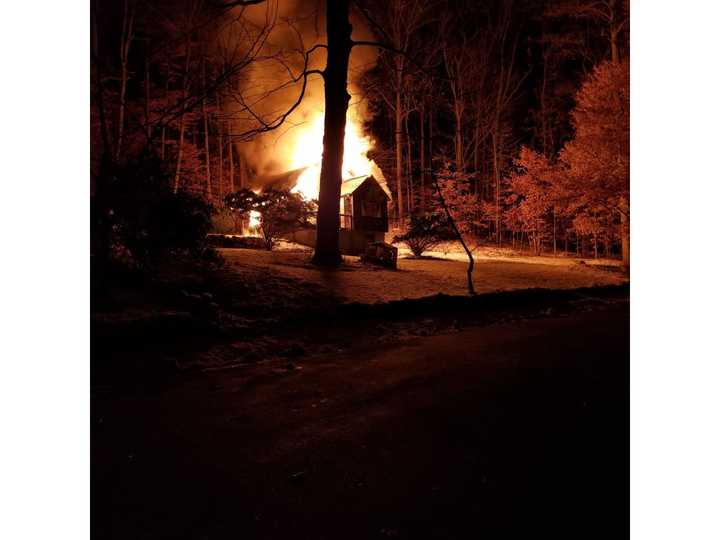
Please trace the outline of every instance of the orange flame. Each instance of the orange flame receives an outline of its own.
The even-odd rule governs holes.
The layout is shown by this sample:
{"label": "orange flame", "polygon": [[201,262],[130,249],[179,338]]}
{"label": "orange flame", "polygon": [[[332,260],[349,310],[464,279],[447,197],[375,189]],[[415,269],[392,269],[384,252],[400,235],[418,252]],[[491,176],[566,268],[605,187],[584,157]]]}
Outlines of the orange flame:
{"label": "orange flame", "polygon": [[[291,169],[307,168],[300,176],[295,187],[292,191],[300,193],[307,199],[317,199],[319,191],[320,167],[323,151],[324,113],[319,113],[306,126],[299,137],[292,156]],[[367,153],[372,147],[372,141],[363,134],[359,123],[348,116],[346,126],[344,143],[343,166],[343,179],[372,174],[378,167],[367,157]]]}

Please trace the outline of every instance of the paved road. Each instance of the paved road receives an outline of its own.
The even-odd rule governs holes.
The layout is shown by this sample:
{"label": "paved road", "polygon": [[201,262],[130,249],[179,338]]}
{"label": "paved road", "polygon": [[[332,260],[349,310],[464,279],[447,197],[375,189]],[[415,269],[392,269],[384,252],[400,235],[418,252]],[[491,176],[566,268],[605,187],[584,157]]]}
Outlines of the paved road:
{"label": "paved road", "polygon": [[194,376],[160,392],[93,399],[93,538],[261,538],[265,539],[444,538],[621,538],[629,535],[629,316],[627,304],[560,317],[513,322],[423,338],[386,349],[370,344],[344,353],[305,359],[298,370],[273,363]]}

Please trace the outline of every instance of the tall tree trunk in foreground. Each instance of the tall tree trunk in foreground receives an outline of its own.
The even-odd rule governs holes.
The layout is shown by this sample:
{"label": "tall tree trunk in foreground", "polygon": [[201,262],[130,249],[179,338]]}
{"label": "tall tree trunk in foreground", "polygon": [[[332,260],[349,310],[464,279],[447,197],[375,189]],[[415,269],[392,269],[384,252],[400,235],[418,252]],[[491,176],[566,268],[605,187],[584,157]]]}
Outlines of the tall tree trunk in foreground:
{"label": "tall tree trunk in foreground", "polygon": [[326,20],[328,45],[327,64],[324,72],[325,98],[325,108],[323,150],[320,179],[316,244],[313,263],[324,265],[336,265],[342,262],[339,246],[340,206],[340,196],[342,177],[342,167],[347,109],[350,97],[347,90],[348,65],[351,48],[351,36],[352,28],[349,21],[349,0],[335,0],[327,2],[326,10],[327,16]]}

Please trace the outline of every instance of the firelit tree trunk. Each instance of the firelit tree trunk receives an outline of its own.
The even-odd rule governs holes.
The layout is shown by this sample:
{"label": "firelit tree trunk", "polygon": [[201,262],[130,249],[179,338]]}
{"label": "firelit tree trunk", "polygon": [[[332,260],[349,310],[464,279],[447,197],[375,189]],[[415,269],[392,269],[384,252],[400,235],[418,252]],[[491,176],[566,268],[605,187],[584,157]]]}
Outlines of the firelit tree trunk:
{"label": "firelit tree trunk", "polygon": [[[164,94],[165,106],[168,110],[170,106],[169,99],[170,69],[169,53],[166,59],[166,74]],[[164,121],[162,125],[161,136],[161,159],[164,163],[165,158],[166,140],[166,124]]]}
{"label": "firelit tree trunk", "polygon": [[104,278],[106,265],[110,254],[110,241],[111,225],[109,221],[109,203],[106,191],[107,180],[111,177],[114,168],[113,155],[108,124],[105,111],[103,80],[104,75],[103,64],[99,57],[99,50],[97,24],[97,7],[94,1],[91,5],[91,22],[92,26],[91,43],[91,48],[95,79],[95,101],[100,123],[102,146],[100,169],[96,179],[94,203],[91,207],[93,254],[97,272],[93,277],[99,282]]}
{"label": "firelit tree trunk", "polygon": [[209,139],[208,122],[206,90],[206,63],[204,58],[202,64],[203,88],[203,95],[201,103],[201,107],[203,119],[204,145],[205,155],[206,181],[206,195],[209,202],[212,200],[212,188],[210,166]]}
{"label": "firelit tree trunk", "polygon": [[466,244],[462,235],[456,224],[444,198],[437,178],[433,172],[431,163],[431,179],[433,182],[439,202],[453,231],[456,235],[468,258],[467,277],[467,282],[468,292],[471,296],[476,294],[473,281],[472,275],[474,267],[474,259],[471,251]]}
{"label": "firelit tree trunk", "polygon": [[428,117],[428,168],[431,172],[433,169],[433,148],[434,136],[434,109],[431,105]]}
{"label": "firelit tree trunk", "polygon": [[[233,193],[235,192],[234,169],[233,145],[232,140],[228,140],[228,150],[229,172],[229,176],[230,192]],[[231,131],[228,129],[228,133]]]}
{"label": "firelit tree trunk", "polygon": [[402,72],[398,71],[398,78],[395,103],[395,142],[396,164],[397,205],[397,211],[398,225],[402,227],[403,219],[403,192],[402,185],[403,181],[402,176],[402,120],[401,95],[401,88]]}
{"label": "firelit tree trunk", "polygon": [[347,90],[348,65],[351,47],[351,26],[349,20],[349,0],[334,0],[327,2],[327,33],[328,45],[327,64],[324,72],[325,98],[325,108],[323,150],[320,179],[316,244],[313,263],[323,265],[336,265],[342,262],[339,246],[340,206],[340,198],[346,117],[350,97]]}
{"label": "firelit tree trunk", "polygon": [[475,193],[481,193],[481,186],[479,185],[480,157],[480,130],[481,114],[477,111],[475,115],[474,136],[473,163],[474,178],[473,183]]}
{"label": "firelit tree trunk", "polygon": [[621,249],[623,266],[626,272],[629,271],[630,261],[630,225],[628,216],[623,212],[621,212]]}
{"label": "firelit tree trunk", "polygon": [[462,98],[456,97],[454,105],[455,123],[455,133],[454,137],[455,143],[455,155],[456,169],[459,173],[464,171],[463,154],[462,125],[462,112],[461,105],[459,101]]}
{"label": "firelit tree trunk", "polygon": [[420,163],[420,208],[423,213],[425,210],[425,145],[425,103],[422,99],[420,109],[420,117],[419,121],[420,125],[420,157],[419,155]]}
{"label": "firelit tree trunk", "polygon": [[183,152],[185,127],[186,113],[186,107],[187,91],[190,62],[190,50],[191,34],[189,31],[186,36],[185,51],[185,64],[182,78],[181,101],[182,110],[180,118],[178,145],[174,183],[174,192],[177,193],[179,189],[179,183]]}
{"label": "firelit tree trunk", "polygon": [[412,214],[414,207],[413,173],[412,170],[412,151],[411,140],[409,130],[409,111],[405,117],[405,134],[407,149],[407,188],[406,192],[407,196],[407,205],[408,215]]}
{"label": "firelit tree trunk", "polygon": [[128,59],[130,46],[134,37],[133,31],[134,11],[134,6],[130,9],[128,5],[129,0],[125,0],[122,27],[120,47],[120,62],[121,66],[118,116],[117,139],[115,159],[118,160],[120,156],[122,148],[124,129],[125,104],[126,98],[127,82],[129,73],[128,68]]}
{"label": "firelit tree trunk", "polygon": [[596,230],[595,232],[594,230],[593,235],[593,236],[594,258],[597,259],[598,257],[598,236]]}
{"label": "firelit tree trunk", "polygon": [[149,47],[149,42],[146,49],[144,66],[145,70],[144,93],[145,102],[144,103],[144,111],[146,131],[146,137],[149,142],[151,138],[150,109],[150,59],[147,50]]}
{"label": "firelit tree trunk", "polygon": [[500,197],[500,180],[498,159],[497,128],[496,128],[492,136],[493,164],[493,171],[495,186],[495,208],[496,212],[495,221],[496,238],[498,247],[501,247],[502,243],[501,230],[501,220]]}
{"label": "firelit tree trunk", "polygon": [[[221,202],[224,196],[223,159],[223,122],[218,119],[217,123],[218,143],[218,171],[217,175],[218,181],[218,194]],[[216,94],[216,105],[218,113],[216,114],[221,114],[221,102],[218,94]]]}

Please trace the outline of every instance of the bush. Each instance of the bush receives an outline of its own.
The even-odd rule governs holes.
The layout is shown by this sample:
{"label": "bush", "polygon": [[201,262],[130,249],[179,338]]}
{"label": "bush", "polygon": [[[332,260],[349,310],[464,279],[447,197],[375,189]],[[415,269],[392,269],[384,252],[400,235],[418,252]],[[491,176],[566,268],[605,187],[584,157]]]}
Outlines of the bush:
{"label": "bush", "polygon": [[417,215],[412,215],[409,226],[405,234],[394,237],[393,242],[405,243],[415,256],[421,256],[426,251],[435,247],[444,241],[456,238],[445,215],[438,213],[433,214]]}
{"label": "bush", "polygon": [[224,235],[237,234],[243,234],[243,219],[241,215],[226,206],[225,206],[213,212],[212,221],[212,233]]}
{"label": "bush", "polygon": [[259,216],[259,227],[264,237],[266,249],[271,250],[276,240],[284,235],[302,228],[311,226],[310,219],[315,213],[316,207],[312,201],[308,201],[300,194],[282,190],[269,189],[257,194],[248,189],[243,189],[235,193],[228,195],[225,200],[228,207],[248,218],[251,212],[256,212]]}
{"label": "bush", "polygon": [[106,200],[112,252],[119,254],[139,267],[147,269],[157,264],[162,257],[173,255],[186,255],[200,259],[212,258],[205,238],[211,227],[212,206],[200,198],[183,192],[173,194],[170,176],[163,169],[159,161],[150,157],[140,161],[120,166],[108,180]]}

